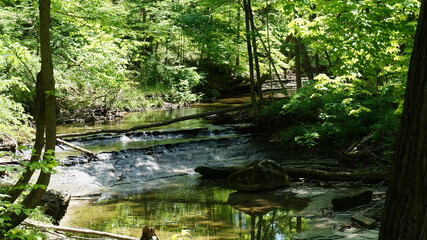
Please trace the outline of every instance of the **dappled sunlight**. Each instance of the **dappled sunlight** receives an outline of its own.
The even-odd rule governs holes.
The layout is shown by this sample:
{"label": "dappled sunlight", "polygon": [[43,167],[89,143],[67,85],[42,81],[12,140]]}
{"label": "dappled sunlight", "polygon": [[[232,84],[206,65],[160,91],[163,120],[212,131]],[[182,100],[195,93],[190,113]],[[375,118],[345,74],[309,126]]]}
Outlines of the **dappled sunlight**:
{"label": "dappled sunlight", "polygon": [[159,171],[161,168],[161,167],[157,162],[155,158],[151,156],[147,156],[146,158],[147,158],[146,160],[142,160],[138,159],[137,162],[136,167],[145,167],[145,169],[151,172],[155,171]]}

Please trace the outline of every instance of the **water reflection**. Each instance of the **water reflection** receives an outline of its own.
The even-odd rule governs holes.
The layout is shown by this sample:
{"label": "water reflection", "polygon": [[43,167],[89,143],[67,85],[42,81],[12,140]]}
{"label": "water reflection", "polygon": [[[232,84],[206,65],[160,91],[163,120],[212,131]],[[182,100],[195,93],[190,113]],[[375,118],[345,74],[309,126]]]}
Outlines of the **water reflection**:
{"label": "water reflection", "polygon": [[289,194],[260,194],[238,193],[216,186],[200,185],[192,188],[169,188],[145,192],[141,194],[118,199],[112,199],[94,204],[87,207],[81,206],[69,210],[73,220],[62,224],[69,226],[82,227],[139,237],[142,227],[146,225],[155,227],[157,235],[162,239],[211,239],[292,239],[292,235],[305,229],[307,225],[307,220],[300,217],[294,217],[293,212],[300,210],[307,205],[308,200],[298,198]]}
{"label": "water reflection", "polygon": [[[250,240],[273,239],[290,239],[293,233],[298,233],[306,228],[306,224],[303,225],[303,220],[301,216],[295,217],[291,216],[293,211],[299,211],[303,209],[307,206],[309,201],[305,199],[296,198],[293,194],[273,194],[270,192],[256,193],[237,192],[229,194],[228,202],[232,207],[250,216]],[[293,222],[297,222],[294,225]]]}
{"label": "water reflection", "polygon": [[[146,111],[126,113],[122,120],[114,121],[90,123],[79,123],[58,125],[57,130],[58,134],[67,133],[74,133],[104,129],[124,129],[140,125],[157,122],[165,121],[179,117],[216,110],[224,107],[222,106],[207,106],[203,107],[197,107],[173,109],[168,110],[162,109],[155,109]],[[175,123],[165,126],[146,129],[149,130],[170,130],[185,129],[202,128],[209,125],[209,121],[198,119],[189,120]]]}

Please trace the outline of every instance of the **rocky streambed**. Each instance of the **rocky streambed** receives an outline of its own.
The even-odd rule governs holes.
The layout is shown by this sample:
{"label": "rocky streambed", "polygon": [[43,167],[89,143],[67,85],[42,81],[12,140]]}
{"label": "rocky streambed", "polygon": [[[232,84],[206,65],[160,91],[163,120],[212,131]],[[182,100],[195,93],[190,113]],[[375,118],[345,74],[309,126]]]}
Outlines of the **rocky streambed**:
{"label": "rocky streambed", "polygon": [[[228,189],[224,184],[224,179],[205,179],[193,170],[199,166],[243,166],[256,160],[269,159],[283,166],[296,166],[332,170],[343,170],[335,159],[309,158],[305,159],[284,151],[280,145],[269,141],[269,137],[250,128],[231,126],[223,126],[173,131],[152,131],[121,135],[107,135],[81,139],[69,140],[74,144],[93,149],[112,149],[108,151],[99,151],[96,158],[77,156],[64,157],[62,165],[52,179],[50,188],[69,193],[72,197],[71,205],[60,225],[90,228],[98,230],[114,232],[139,237],[142,227],[146,225],[156,227],[160,239],[170,239],[176,237],[199,239],[353,239],[377,239],[378,231],[374,223],[371,230],[361,226],[350,218],[356,216],[367,216],[374,219],[378,217],[384,196],[385,188],[380,185],[369,185],[358,182],[329,182],[306,179],[291,179],[289,186],[265,192],[243,193]],[[373,201],[366,205],[342,211],[333,211],[331,200],[337,196],[353,194],[365,190],[373,191]]]}

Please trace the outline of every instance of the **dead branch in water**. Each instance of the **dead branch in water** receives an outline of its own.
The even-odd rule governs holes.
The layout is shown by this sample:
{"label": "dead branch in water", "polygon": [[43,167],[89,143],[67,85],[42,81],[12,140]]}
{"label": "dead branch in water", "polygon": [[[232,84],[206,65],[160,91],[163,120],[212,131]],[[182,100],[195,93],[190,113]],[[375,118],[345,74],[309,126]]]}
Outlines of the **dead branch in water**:
{"label": "dead branch in water", "polygon": [[62,144],[77,150],[88,154],[91,156],[95,156],[95,154],[91,151],[77,146],[65,141],[61,139],[57,138],[56,141]]}

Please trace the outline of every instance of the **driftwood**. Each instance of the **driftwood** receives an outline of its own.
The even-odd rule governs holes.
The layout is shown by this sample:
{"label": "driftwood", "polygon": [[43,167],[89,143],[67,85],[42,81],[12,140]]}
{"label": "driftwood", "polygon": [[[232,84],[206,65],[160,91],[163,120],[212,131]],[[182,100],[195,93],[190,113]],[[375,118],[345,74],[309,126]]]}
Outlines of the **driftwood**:
{"label": "driftwood", "polygon": [[115,239],[126,240],[139,240],[139,238],[132,237],[123,235],[99,231],[87,229],[79,228],[64,227],[51,225],[40,224],[25,222],[23,222],[24,225],[45,229],[51,229],[57,231],[70,233],[81,234],[85,234],[95,236],[106,237]]}
{"label": "driftwood", "polygon": [[117,133],[117,134],[130,132],[143,129],[167,125],[177,122],[193,119],[206,117],[209,116],[219,114],[246,109],[253,107],[251,104],[246,104],[241,106],[226,108],[224,109],[197,114],[185,116],[180,117],[161,122],[145,124],[125,129],[105,129],[94,131],[83,132],[79,133],[63,134],[57,134],[57,137],[76,137],[88,135],[108,133]]}
{"label": "driftwood", "polygon": [[[387,180],[390,174],[386,171],[374,172],[361,172],[357,173],[353,172],[337,172],[320,170],[316,169],[300,168],[285,168],[286,171],[289,177],[296,178],[306,178],[319,180],[334,181],[360,181],[366,183],[379,183]],[[194,170],[199,173],[203,176],[209,178],[226,178],[233,173],[243,168],[244,167],[232,166],[227,167],[198,167]]]}
{"label": "driftwood", "polygon": [[91,151],[77,146],[65,141],[61,139],[57,138],[56,141],[62,144],[70,147],[77,150],[88,154],[92,156],[95,156],[95,154]]}

